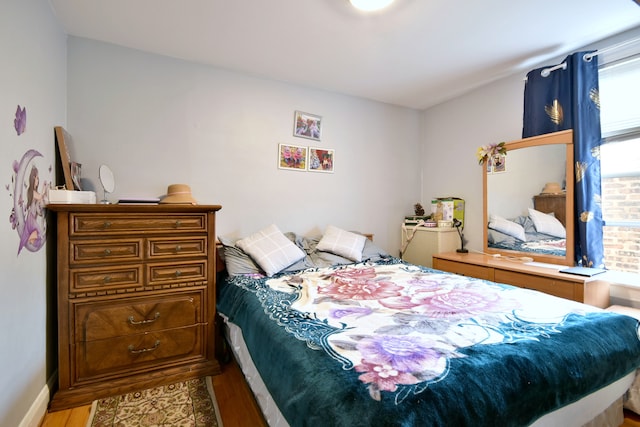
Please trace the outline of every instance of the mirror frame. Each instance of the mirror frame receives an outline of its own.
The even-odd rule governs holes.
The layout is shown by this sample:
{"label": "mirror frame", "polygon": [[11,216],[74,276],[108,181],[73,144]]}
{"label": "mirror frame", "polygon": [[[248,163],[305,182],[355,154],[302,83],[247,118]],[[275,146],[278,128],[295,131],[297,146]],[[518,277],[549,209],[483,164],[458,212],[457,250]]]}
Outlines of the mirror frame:
{"label": "mirror frame", "polygon": [[573,130],[556,132],[509,142],[505,144],[507,152],[518,149],[554,144],[566,144],[566,175],[565,179],[566,185],[566,212],[565,227],[567,235],[565,256],[550,255],[501,249],[489,248],[488,243],[488,222],[487,171],[486,159],[482,167],[483,180],[483,252],[490,254],[497,254],[508,257],[529,257],[538,262],[574,266],[575,262],[574,209],[574,167]]}

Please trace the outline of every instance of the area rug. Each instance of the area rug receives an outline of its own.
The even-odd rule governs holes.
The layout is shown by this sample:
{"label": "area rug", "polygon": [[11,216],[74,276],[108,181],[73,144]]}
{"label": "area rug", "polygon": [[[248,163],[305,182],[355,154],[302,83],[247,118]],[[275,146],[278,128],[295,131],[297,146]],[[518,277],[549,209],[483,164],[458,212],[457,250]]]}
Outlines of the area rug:
{"label": "area rug", "polygon": [[195,379],[118,396],[96,400],[93,403],[87,427],[166,427],[170,426],[191,427],[223,427],[210,377]]}

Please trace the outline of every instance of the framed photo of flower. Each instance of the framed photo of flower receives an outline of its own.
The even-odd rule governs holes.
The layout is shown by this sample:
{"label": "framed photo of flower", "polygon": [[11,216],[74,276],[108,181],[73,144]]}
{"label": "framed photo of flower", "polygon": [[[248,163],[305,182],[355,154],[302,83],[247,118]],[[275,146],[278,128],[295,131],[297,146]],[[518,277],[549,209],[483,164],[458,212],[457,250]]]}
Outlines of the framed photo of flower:
{"label": "framed photo of flower", "polygon": [[308,147],[284,144],[279,144],[278,167],[281,169],[304,171],[307,169],[307,159]]}
{"label": "framed photo of flower", "polygon": [[322,118],[319,116],[299,111],[295,111],[294,116],[294,136],[299,137],[312,139],[320,142],[322,126]]}
{"label": "framed photo of flower", "polygon": [[335,156],[335,150],[323,148],[309,147],[309,155],[308,170],[311,171],[316,172],[333,173],[334,172]]}

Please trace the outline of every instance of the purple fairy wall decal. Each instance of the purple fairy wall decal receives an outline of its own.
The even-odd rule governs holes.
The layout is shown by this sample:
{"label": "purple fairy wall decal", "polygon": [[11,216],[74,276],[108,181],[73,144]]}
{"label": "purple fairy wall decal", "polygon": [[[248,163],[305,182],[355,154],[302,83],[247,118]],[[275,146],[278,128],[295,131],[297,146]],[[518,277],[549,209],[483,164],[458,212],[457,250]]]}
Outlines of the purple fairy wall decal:
{"label": "purple fairy wall decal", "polygon": [[43,210],[47,202],[46,190],[49,184],[45,181],[40,187],[39,172],[34,159],[42,156],[38,151],[31,149],[26,152],[20,161],[13,161],[14,178],[12,180],[14,185],[13,192],[13,207],[10,217],[11,227],[17,231],[20,239],[18,250],[18,255],[25,248],[34,253],[42,248],[46,240],[46,222]]}
{"label": "purple fairy wall decal", "polygon": [[18,136],[22,134],[26,129],[26,107],[21,108],[18,104],[17,109],[14,121],[14,126]]}

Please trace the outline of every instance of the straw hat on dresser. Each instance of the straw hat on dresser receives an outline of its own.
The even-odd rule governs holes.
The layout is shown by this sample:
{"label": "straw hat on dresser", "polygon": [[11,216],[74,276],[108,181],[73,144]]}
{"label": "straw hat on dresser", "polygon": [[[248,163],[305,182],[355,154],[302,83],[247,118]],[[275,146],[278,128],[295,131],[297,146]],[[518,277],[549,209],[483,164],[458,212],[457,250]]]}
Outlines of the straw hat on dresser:
{"label": "straw hat on dresser", "polygon": [[191,190],[189,186],[185,184],[173,184],[168,186],[167,194],[159,203],[166,204],[189,204],[196,205],[197,201],[192,197]]}
{"label": "straw hat on dresser", "polygon": [[546,183],[541,193],[542,194],[559,194],[563,193],[563,190],[559,183],[555,182],[549,182],[551,183]]}

